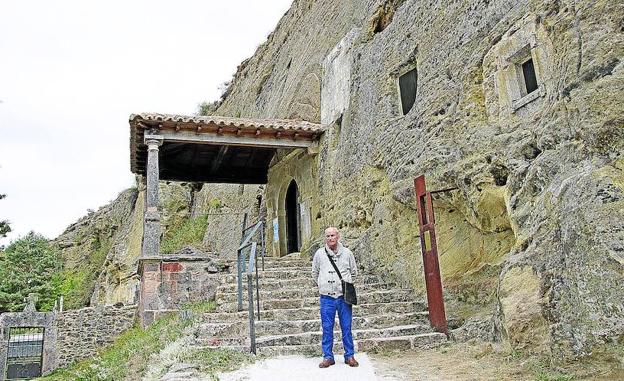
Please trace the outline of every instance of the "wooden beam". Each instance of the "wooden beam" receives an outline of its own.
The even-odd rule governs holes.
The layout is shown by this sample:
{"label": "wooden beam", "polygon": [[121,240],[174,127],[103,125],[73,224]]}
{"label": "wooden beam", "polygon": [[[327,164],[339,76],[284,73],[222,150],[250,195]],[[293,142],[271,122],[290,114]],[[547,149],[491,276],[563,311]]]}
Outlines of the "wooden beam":
{"label": "wooden beam", "polygon": [[219,135],[207,133],[196,133],[182,130],[177,132],[167,130],[163,130],[158,133],[168,142],[177,142],[202,144],[221,145],[234,146],[255,147],[278,148],[313,148],[318,146],[318,142],[300,139],[296,140],[285,138],[271,138],[229,135]]}

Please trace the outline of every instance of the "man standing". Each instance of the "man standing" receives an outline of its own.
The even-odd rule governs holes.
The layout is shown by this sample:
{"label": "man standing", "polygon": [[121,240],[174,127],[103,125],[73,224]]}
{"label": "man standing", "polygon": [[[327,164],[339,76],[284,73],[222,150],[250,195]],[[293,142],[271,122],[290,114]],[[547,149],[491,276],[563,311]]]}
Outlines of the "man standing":
{"label": "man standing", "polygon": [[319,368],[326,368],[335,364],[333,352],[333,330],[336,313],[338,313],[339,321],[341,329],[345,363],[352,367],[358,367],[358,363],[354,357],[354,346],[351,328],[352,324],[352,306],[346,303],[343,296],[341,281],[329,259],[331,257],[339,270],[344,281],[352,283],[357,275],[357,268],[353,253],[339,242],[340,235],[336,227],[330,227],[325,230],[325,246],[317,250],[314,256],[312,266],[312,275],[319,288],[320,298],[320,311],[323,335],[322,339],[323,361],[319,364]]}

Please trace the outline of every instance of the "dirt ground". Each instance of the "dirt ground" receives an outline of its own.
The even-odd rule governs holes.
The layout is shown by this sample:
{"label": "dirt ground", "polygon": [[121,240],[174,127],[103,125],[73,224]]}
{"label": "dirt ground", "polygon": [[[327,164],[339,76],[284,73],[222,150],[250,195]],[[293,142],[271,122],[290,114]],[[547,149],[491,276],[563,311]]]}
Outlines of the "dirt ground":
{"label": "dirt ground", "polygon": [[597,380],[601,381],[614,380],[624,380],[624,370],[621,364],[588,366],[584,364],[571,364],[565,368],[557,369],[544,365],[544,361],[536,358],[526,359],[498,345],[489,343],[472,343],[468,344],[454,344],[436,349],[417,351],[390,352],[381,354],[369,354],[375,367],[377,376],[382,379],[420,381],[459,380],[463,381],[474,380],[527,380],[550,381],[586,380]]}
{"label": "dirt ground", "polygon": [[[443,381],[504,380],[569,381],[573,380],[624,381],[624,358],[604,355],[602,362],[584,363],[573,363],[561,368],[551,366],[542,358],[524,356],[501,345],[474,341],[470,343],[450,343],[440,348],[425,350],[398,351],[375,354],[360,353],[355,356],[360,362],[360,368],[350,368],[342,363],[338,354],[336,365],[326,369],[318,369],[320,357],[290,356],[262,359],[235,371],[219,374],[218,379],[222,381],[317,381]],[[197,380],[211,379],[198,377]]]}

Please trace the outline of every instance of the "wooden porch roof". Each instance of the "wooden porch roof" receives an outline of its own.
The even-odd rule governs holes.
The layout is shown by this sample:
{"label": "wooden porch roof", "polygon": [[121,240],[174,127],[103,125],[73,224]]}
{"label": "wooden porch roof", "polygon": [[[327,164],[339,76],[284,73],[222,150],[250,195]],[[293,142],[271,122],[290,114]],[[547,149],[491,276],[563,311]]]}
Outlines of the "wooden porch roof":
{"label": "wooden porch roof", "polygon": [[163,144],[159,150],[160,179],[178,181],[260,184],[266,183],[269,164],[277,148],[308,148],[317,146],[319,137],[324,131],[324,126],[304,121],[277,119],[234,118],[215,116],[191,116],[146,113],[130,115],[130,147],[131,171],[136,174],[146,175],[147,147],[144,142],[145,134],[163,136]]}

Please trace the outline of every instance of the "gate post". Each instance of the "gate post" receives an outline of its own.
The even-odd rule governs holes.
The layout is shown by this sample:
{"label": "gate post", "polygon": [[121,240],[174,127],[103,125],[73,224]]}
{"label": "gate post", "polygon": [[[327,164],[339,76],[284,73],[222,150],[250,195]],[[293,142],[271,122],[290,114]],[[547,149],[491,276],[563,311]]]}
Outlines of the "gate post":
{"label": "gate post", "polygon": [[448,335],[448,327],[445,312],[442,289],[435,232],[435,220],[432,202],[431,193],[426,191],[425,179],[424,175],[415,178],[414,182],[419,224],[420,237],[427,294],[427,298],[430,323],[436,331],[444,333]]}

